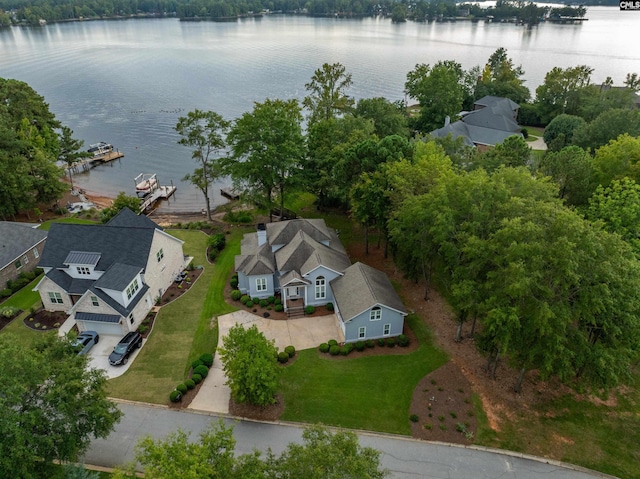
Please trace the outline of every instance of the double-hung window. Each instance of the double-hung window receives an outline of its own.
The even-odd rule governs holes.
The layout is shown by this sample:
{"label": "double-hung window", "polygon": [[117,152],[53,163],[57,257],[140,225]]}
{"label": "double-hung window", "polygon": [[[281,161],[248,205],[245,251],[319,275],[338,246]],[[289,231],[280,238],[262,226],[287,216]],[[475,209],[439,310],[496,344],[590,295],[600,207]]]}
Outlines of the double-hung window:
{"label": "double-hung window", "polygon": [[48,293],[51,303],[58,304],[63,304],[63,301],[61,293],[55,292],[50,292]]}
{"label": "double-hung window", "polygon": [[373,308],[372,308],[370,312],[370,320],[372,321],[376,321],[381,320],[381,308],[377,306]]}
{"label": "double-hung window", "polygon": [[256,279],[256,291],[261,292],[266,291],[267,289],[267,282],[266,278],[260,278]]}
{"label": "double-hung window", "polygon": [[324,276],[318,276],[315,282],[315,299],[325,299],[326,297],[326,281]]}
{"label": "double-hung window", "polygon": [[163,249],[161,248],[156,254],[157,262],[159,262],[163,259],[164,255]]}
{"label": "double-hung window", "polygon": [[358,334],[358,338],[360,339],[364,339],[366,336],[366,327],[359,327]]}
{"label": "double-hung window", "polygon": [[126,290],[127,299],[131,299],[139,289],[139,285],[137,279],[137,277],[128,287]]}
{"label": "double-hung window", "polygon": [[93,306],[95,307],[99,306],[99,302],[97,297],[93,295],[90,298]]}
{"label": "double-hung window", "polygon": [[390,335],[391,324],[385,324],[383,328],[383,335],[386,336]]}

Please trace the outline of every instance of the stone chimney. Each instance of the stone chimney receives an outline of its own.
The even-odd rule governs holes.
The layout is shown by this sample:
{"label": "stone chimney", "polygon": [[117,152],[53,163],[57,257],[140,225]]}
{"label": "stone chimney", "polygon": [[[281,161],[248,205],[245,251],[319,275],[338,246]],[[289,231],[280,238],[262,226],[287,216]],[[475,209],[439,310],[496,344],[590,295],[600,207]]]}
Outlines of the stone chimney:
{"label": "stone chimney", "polygon": [[262,246],[263,245],[267,242],[266,229],[266,225],[263,223],[259,223],[257,226],[257,230],[258,246]]}

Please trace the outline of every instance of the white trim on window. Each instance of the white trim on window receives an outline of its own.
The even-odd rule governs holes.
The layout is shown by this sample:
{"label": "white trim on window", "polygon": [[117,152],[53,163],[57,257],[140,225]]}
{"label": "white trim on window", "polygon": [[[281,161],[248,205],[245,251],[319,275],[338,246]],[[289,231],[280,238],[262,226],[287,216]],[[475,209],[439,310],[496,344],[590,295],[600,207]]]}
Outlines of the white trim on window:
{"label": "white trim on window", "polygon": [[326,297],[326,281],[324,276],[319,276],[316,278],[315,285],[315,299],[325,299]]}
{"label": "white trim on window", "polygon": [[138,291],[139,287],[137,276],[127,288],[126,291],[127,299],[131,299],[135,294]]}
{"label": "white trim on window", "polygon": [[384,323],[383,330],[383,335],[386,336],[390,335],[391,328],[391,324],[389,323],[385,324]]}
{"label": "white trim on window", "polygon": [[378,306],[376,306],[371,309],[370,314],[370,321],[377,321],[381,320],[382,315],[381,314],[381,308]]}
{"label": "white trim on window", "polygon": [[21,269],[23,265],[22,264],[20,259],[19,259],[15,261],[14,265],[16,268],[17,269]]}
{"label": "white trim on window", "polygon": [[164,255],[163,249],[161,248],[156,254],[157,262],[159,262],[163,259]]}
{"label": "white trim on window", "polygon": [[29,262],[28,256],[25,254],[22,259],[24,264],[28,264]]}
{"label": "white trim on window", "polygon": [[90,298],[93,306],[98,307],[100,305],[98,299],[95,295],[91,295],[91,297]]}
{"label": "white trim on window", "polygon": [[91,274],[90,268],[83,266],[79,266],[81,267],[76,267],[78,274],[83,275],[87,275]]}
{"label": "white trim on window", "polygon": [[32,252],[35,259],[38,259],[39,257],[39,253],[37,249],[38,248],[33,248]]}
{"label": "white trim on window", "polygon": [[362,326],[363,327],[359,327],[358,334],[358,339],[362,339],[366,338],[366,327]]}
{"label": "white trim on window", "polygon": [[61,293],[57,292],[50,292],[48,293],[51,303],[56,304],[63,304],[63,301]]}
{"label": "white trim on window", "polygon": [[256,291],[258,292],[262,292],[267,290],[267,282],[266,278],[257,278],[256,281]]}

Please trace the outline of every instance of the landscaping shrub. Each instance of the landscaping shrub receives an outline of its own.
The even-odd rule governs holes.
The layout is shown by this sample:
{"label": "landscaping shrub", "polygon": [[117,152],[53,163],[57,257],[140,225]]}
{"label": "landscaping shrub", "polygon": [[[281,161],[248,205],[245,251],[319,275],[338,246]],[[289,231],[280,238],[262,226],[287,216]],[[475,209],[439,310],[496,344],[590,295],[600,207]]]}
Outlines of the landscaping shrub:
{"label": "landscaping shrub", "polygon": [[325,307],[329,312],[333,312],[334,311],[334,307],[333,303],[329,302],[330,303],[327,303]]}
{"label": "landscaping shrub", "polygon": [[254,304],[252,300],[250,299],[249,299],[244,303],[246,307],[251,308],[252,308]]}
{"label": "landscaping shrub", "polygon": [[173,390],[170,394],[170,396],[169,398],[171,402],[175,403],[180,401],[182,397],[182,393],[179,393],[181,392],[177,390]]}
{"label": "landscaping shrub", "polygon": [[411,414],[409,418],[411,422],[416,423],[419,421],[419,418],[417,414]]}
{"label": "landscaping shrub", "polygon": [[237,288],[237,287],[239,283],[238,278],[232,278],[230,282],[230,286],[233,288]]}
{"label": "landscaping shrub", "polygon": [[189,390],[194,389],[195,387],[195,382],[191,379],[187,379],[184,384],[186,385]]}
{"label": "landscaping shrub", "polygon": [[193,374],[191,378],[195,384],[199,384],[202,380],[202,376],[198,374]]}
{"label": "landscaping shrub", "polygon": [[177,391],[184,395],[187,392],[188,388],[185,383],[180,383],[176,388]]}
{"label": "landscaping shrub", "polygon": [[381,347],[385,346],[385,339],[383,338],[379,338],[377,341],[377,345]]}
{"label": "landscaping shrub", "polygon": [[261,299],[259,303],[260,307],[265,308],[266,308],[269,303],[268,302],[266,299]]}
{"label": "landscaping shrub", "polygon": [[284,306],[281,304],[276,304],[274,307],[275,312],[280,312],[284,311]]}
{"label": "landscaping shrub", "polygon": [[203,364],[201,365],[200,365],[193,370],[194,374],[199,374],[203,379],[207,377],[208,373],[208,368]]}
{"label": "landscaping shrub", "polygon": [[319,347],[320,352],[325,353],[329,352],[330,347],[329,344],[325,343],[321,343]]}
{"label": "landscaping shrub", "polygon": [[409,337],[403,334],[402,334],[397,337],[397,342],[398,346],[402,347],[406,347],[410,344],[410,340]]}
{"label": "landscaping shrub", "polygon": [[287,353],[290,358],[294,356],[295,354],[295,347],[292,345],[288,345],[290,346],[285,347],[284,351]]}
{"label": "landscaping shrub", "polygon": [[275,300],[276,300],[275,296],[269,296],[267,299],[269,304],[274,304]]}
{"label": "landscaping shrub", "polygon": [[18,308],[13,307],[9,306],[5,306],[5,307],[0,308],[0,316],[7,318],[10,318],[16,314],[19,310]]}
{"label": "landscaping shrub", "polygon": [[361,340],[359,341],[357,341],[355,345],[356,350],[360,352],[364,350],[365,348],[365,343]]}
{"label": "landscaping shrub", "polygon": [[195,369],[199,366],[203,364],[204,363],[200,360],[202,359],[197,359],[193,361],[191,365],[192,368],[195,372]]}
{"label": "landscaping shrub", "polygon": [[306,315],[310,315],[314,314],[315,310],[315,307],[312,305],[310,305],[305,307],[305,313]]}
{"label": "landscaping shrub", "polygon": [[12,292],[12,290],[8,288],[7,288],[0,290],[0,299],[5,298],[11,296]]}
{"label": "landscaping shrub", "polygon": [[237,301],[241,299],[242,295],[241,291],[236,289],[231,292],[230,296],[232,300]]}
{"label": "landscaping shrub", "polygon": [[340,347],[337,345],[331,345],[329,349],[329,354],[333,356],[335,356],[339,354],[340,352]]}
{"label": "landscaping shrub", "polygon": [[279,298],[275,298],[274,303],[274,305],[281,305],[282,303],[281,299]]}
{"label": "landscaping shrub", "polygon": [[333,339],[330,339],[328,342],[329,346],[337,345],[338,344],[337,340]]}
{"label": "landscaping shrub", "polygon": [[240,299],[241,303],[245,304],[249,299],[250,299],[248,295],[244,294],[246,295],[242,295]]}
{"label": "landscaping shrub", "polygon": [[370,339],[365,341],[365,346],[368,348],[373,348],[375,346],[375,342],[372,340]]}
{"label": "landscaping shrub", "polygon": [[200,357],[199,359],[202,363],[203,364],[209,368],[212,366],[214,361],[213,354],[209,353],[203,353]]}
{"label": "landscaping shrub", "polygon": [[348,344],[346,344],[341,347],[340,348],[340,354],[344,356],[346,356],[351,353],[353,349],[353,345],[350,343]]}
{"label": "landscaping shrub", "polygon": [[289,355],[285,352],[284,351],[278,353],[278,362],[283,363],[281,364],[287,363],[289,359]]}
{"label": "landscaping shrub", "polygon": [[387,347],[392,348],[396,346],[396,339],[394,338],[388,338],[386,342]]}
{"label": "landscaping shrub", "polygon": [[260,300],[261,299],[257,297],[253,297],[252,300],[253,303],[255,304],[259,304]]}
{"label": "landscaping shrub", "polygon": [[208,245],[211,249],[216,250],[219,252],[223,250],[226,244],[226,236],[222,233],[217,233],[210,236],[207,241]]}
{"label": "landscaping shrub", "polygon": [[250,223],[253,221],[253,217],[251,213],[245,210],[239,211],[230,211],[225,214],[223,218],[226,222],[231,223]]}
{"label": "landscaping shrub", "polygon": [[208,256],[210,261],[213,262],[216,260],[219,254],[219,251],[213,248],[210,248]]}

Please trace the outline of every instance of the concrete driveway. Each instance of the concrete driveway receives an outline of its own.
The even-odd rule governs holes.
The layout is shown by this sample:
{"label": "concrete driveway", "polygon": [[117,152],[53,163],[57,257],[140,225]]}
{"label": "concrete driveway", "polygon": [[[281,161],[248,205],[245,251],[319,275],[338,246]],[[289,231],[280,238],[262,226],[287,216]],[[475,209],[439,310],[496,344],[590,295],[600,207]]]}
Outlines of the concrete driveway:
{"label": "concrete driveway", "polygon": [[[298,350],[314,348],[331,339],[335,339],[339,342],[344,342],[344,337],[335,314],[324,316],[283,320],[270,320],[250,313],[246,311],[239,311],[218,317],[219,339],[218,345],[222,345],[222,338],[228,334],[229,329],[237,324],[241,324],[246,328],[256,325],[259,331],[263,333],[267,339],[273,339],[277,348],[281,351],[287,346],[292,345]],[[230,390],[226,384],[226,377],[217,353],[214,357],[214,363],[196,396],[189,405],[187,409],[223,414],[229,414]]]}
{"label": "concrete driveway", "polygon": [[[99,342],[92,348],[88,354],[90,367],[105,370],[107,374],[107,378],[110,379],[120,376],[126,372],[137,356],[142,348],[135,349],[130,356],[126,365],[116,366],[111,366],[108,361],[108,357],[122,336],[106,335],[100,335]],[[144,338],[142,346],[147,342]]]}

